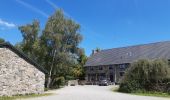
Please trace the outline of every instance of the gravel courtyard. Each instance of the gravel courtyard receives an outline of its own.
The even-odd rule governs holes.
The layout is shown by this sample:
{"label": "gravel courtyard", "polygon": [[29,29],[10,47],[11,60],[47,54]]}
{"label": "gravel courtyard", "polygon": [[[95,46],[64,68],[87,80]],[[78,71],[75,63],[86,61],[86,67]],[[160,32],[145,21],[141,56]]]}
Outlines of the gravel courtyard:
{"label": "gravel courtyard", "polygon": [[113,92],[110,90],[115,86],[68,86],[70,87],[66,87],[58,90],[53,91],[51,91],[55,94],[50,96],[44,97],[42,97],[31,99],[28,100],[170,100],[170,98],[151,97],[147,96],[141,96],[126,94],[121,93]]}

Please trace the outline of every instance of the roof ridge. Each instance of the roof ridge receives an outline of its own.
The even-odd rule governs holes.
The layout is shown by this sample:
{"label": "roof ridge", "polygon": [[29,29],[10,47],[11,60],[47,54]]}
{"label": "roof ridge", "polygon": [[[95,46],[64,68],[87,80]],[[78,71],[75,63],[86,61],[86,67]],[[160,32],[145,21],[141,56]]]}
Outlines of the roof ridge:
{"label": "roof ridge", "polygon": [[29,63],[35,66],[36,68],[44,73],[48,74],[47,70],[46,70],[38,64],[32,59],[30,58],[20,50],[16,48],[11,44],[8,42],[2,42],[4,43],[0,43],[0,47],[8,47],[10,49],[22,58]]}
{"label": "roof ridge", "polygon": [[117,47],[109,49],[104,49],[100,51],[105,51],[115,49],[127,48],[132,47],[142,46],[155,44],[164,43],[170,42],[170,41],[160,41],[158,42],[154,42],[141,44],[131,45],[127,46]]}
{"label": "roof ridge", "polygon": [[164,59],[170,59],[170,41],[160,41],[162,42],[158,42],[145,44],[136,45],[123,47],[109,49],[103,50],[89,57],[85,65],[86,66],[92,66],[105,65],[109,65],[125,63],[131,63],[135,61],[135,60],[144,59],[159,59],[157,58]]}

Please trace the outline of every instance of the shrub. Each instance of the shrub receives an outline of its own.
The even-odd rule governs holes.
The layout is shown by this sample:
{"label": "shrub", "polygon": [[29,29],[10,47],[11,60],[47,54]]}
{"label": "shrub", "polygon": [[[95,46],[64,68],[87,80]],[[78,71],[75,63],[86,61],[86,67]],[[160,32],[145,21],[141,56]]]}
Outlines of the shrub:
{"label": "shrub", "polygon": [[132,63],[130,67],[127,70],[124,76],[121,81],[119,91],[124,92],[129,92],[144,91],[149,91],[168,92],[167,88],[169,88],[168,82],[170,82],[169,79],[169,74],[170,76],[168,62],[164,60],[156,60],[152,61],[146,60],[139,60],[139,61]]}
{"label": "shrub", "polygon": [[61,86],[65,85],[65,79],[62,75],[61,77],[56,77],[54,80],[53,88],[59,88],[60,86],[61,84]]}

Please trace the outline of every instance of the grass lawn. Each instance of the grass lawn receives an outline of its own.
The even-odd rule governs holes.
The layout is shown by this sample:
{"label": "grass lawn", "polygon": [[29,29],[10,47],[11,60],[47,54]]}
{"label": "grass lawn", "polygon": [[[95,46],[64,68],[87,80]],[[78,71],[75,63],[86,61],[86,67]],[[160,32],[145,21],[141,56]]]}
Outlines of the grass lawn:
{"label": "grass lawn", "polygon": [[[158,92],[144,92],[138,91],[140,92],[132,93],[126,93],[129,94],[135,95],[146,96],[150,96],[161,97],[165,97],[170,98],[170,94],[166,93]],[[118,91],[119,87],[117,86],[111,89],[113,90],[111,91],[116,92],[120,92]],[[122,93],[121,91],[120,93]]]}
{"label": "grass lawn", "polygon": [[166,93],[156,92],[139,92],[137,93],[131,93],[131,94],[145,96],[149,96],[162,97],[166,97],[170,98],[170,94]]}
{"label": "grass lawn", "polygon": [[30,98],[39,97],[52,95],[52,93],[47,93],[43,94],[36,94],[24,95],[14,96],[10,97],[6,97],[4,96],[5,97],[0,97],[0,100],[10,100],[23,99]]}

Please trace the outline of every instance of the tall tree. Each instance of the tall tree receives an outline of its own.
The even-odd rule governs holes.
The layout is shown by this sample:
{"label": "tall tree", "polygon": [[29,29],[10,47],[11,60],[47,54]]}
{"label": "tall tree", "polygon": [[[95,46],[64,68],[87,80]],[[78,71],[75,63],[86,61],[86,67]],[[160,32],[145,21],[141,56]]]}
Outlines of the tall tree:
{"label": "tall tree", "polygon": [[23,41],[19,44],[16,46],[19,46],[26,54],[35,59],[49,72],[48,80],[48,86],[52,87],[56,85],[56,83],[58,87],[58,82],[62,82],[57,80],[62,80],[67,78],[67,76],[71,76],[72,75],[72,71],[71,71],[79,62],[78,60],[80,55],[79,52],[79,48],[78,46],[82,39],[82,37],[80,33],[80,25],[74,22],[72,19],[65,17],[62,10],[57,10],[48,20],[41,34],[38,34],[40,29],[39,24],[39,22],[35,20],[32,24],[29,24],[19,27],[19,29],[21,32],[23,37]]}
{"label": "tall tree", "polygon": [[4,43],[6,41],[4,39],[0,38],[0,43]]}
{"label": "tall tree", "polygon": [[46,68],[49,72],[50,73],[49,77],[51,80],[50,84],[53,85],[54,82],[56,77],[65,76],[68,74],[71,67],[72,66],[77,62],[73,61],[78,58],[76,56],[78,53],[78,44],[81,42],[82,38],[82,37],[79,32],[80,32],[80,25],[76,23],[72,20],[68,18],[64,17],[62,10],[59,10],[55,12],[48,20],[44,30],[43,31],[41,38],[42,43],[45,44],[46,49],[48,53],[46,56],[50,57],[47,62],[48,68]]}

